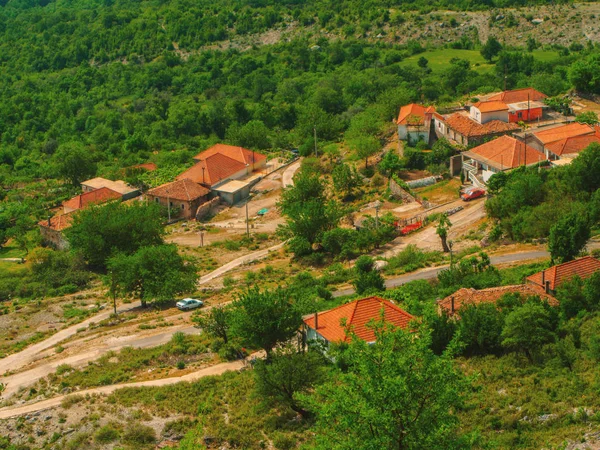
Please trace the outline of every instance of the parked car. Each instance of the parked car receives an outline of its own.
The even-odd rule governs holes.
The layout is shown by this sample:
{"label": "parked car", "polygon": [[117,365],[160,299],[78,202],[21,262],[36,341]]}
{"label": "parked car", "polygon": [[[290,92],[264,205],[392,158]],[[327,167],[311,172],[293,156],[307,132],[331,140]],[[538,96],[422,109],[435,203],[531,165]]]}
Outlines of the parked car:
{"label": "parked car", "polygon": [[461,196],[462,200],[464,201],[468,201],[484,196],[487,192],[483,189],[479,188],[476,188],[465,191]]}
{"label": "parked car", "polygon": [[191,310],[197,308],[202,307],[204,303],[203,301],[196,299],[190,298],[186,298],[176,303],[177,308],[183,311]]}

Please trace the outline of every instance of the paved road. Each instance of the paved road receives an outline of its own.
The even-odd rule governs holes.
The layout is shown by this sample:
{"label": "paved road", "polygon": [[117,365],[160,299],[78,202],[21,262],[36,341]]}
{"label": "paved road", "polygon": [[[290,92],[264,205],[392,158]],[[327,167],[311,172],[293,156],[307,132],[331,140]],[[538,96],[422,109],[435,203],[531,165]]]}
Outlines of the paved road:
{"label": "paved road", "polygon": [[[209,367],[178,377],[173,377],[141,382],[117,384],[79,391],[72,394],[80,395],[109,394],[118,389],[128,387],[161,386],[187,381],[188,382],[193,381],[207,376],[220,375],[227,371],[240,370],[244,365],[244,361],[238,360],[238,361],[223,363]],[[31,404],[25,405],[8,407],[0,409],[0,420],[44,410],[59,406],[68,395],[61,395],[50,399]]]}
{"label": "paved road", "polygon": [[[414,280],[429,279],[435,278],[443,270],[447,269],[449,265],[444,265],[431,268],[428,268],[385,280],[386,288],[394,288]],[[545,251],[530,251],[494,256],[490,257],[491,263],[495,265],[514,262],[525,261],[550,257],[549,253]],[[335,291],[332,295],[336,297],[351,295],[355,292],[353,288],[346,289]]]}
{"label": "paved road", "polygon": [[263,250],[257,251],[238,258],[224,265],[212,272],[201,277],[197,284],[199,285],[205,284],[235,268],[253,261],[262,259],[268,256],[272,252],[281,249],[285,245],[285,241],[281,243]]}

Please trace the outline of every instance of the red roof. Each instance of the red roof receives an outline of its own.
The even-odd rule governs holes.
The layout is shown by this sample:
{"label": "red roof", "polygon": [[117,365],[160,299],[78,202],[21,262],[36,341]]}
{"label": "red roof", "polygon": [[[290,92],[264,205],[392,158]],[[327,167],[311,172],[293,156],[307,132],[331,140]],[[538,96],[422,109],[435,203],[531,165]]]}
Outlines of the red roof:
{"label": "red roof", "polygon": [[98,204],[113,200],[121,199],[122,195],[119,193],[106,187],[101,188],[86,192],[76,196],[63,203],[63,207],[75,210],[84,208],[93,204]]}
{"label": "red roof", "polygon": [[529,87],[520,89],[506,91],[493,95],[488,98],[488,101],[499,101],[503,102],[507,104],[515,103],[527,101],[540,101],[546,98],[547,96],[541,92]]}
{"label": "red roof", "polygon": [[209,194],[209,190],[199,184],[187,179],[179,180],[159,186],[148,191],[147,194],[155,197],[166,198],[183,201],[192,201]]}
{"label": "red roof", "polygon": [[57,231],[61,231],[71,226],[73,219],[73,213],[67,213],[63,214],[56,215],[52,217],[48,220],[43,220],[37,223],[41,226],[50,229]]}
{"label": "red roof", "polygon": [[600,270],[600,260],[589,256],[551,267],[543,271],[527,277],[527,281],[539,286],[544,287],[544,282],[550,281],[550,290],[555,290],[563,283],[576,275],[583,279],[590,277],[594,273]]}
{"label": "red roof", "polygon": [[584,135],[593,135],[595,132],[591,126],[575,122],[568,124],[532,133],[542,144],[547,145],[554,142],[559,141],[573,137]]}
{"label": "red roof", "polygon": [[245,169],[247,165],[222,154],[218,153],[212,155],[205,159],[199,161],[193,166],[178,176],[176,180],[181,180],[188,179],[194,182],[208,186],[214,185],[224,180]]}
{"label": "red roof", "polygon": [[595,142],[600,143],[600,138],[596,135],[582,135],[580,136],[571,137],[550,143],[546,145],[546,149],[556,155],[560,156],[564,154],[576,154],[587,148],[591,144]]}
{"label": "red roof", "polygon": [[[516,285],[496,287],[486,289],[478,290],[471,288],[462,288],[453,294],[437,302],[440,308],[450,315],[452,315],[465,305],[471,304],[494,303],[498,301],[503,295],[511,293],[517,293],[526,297],[531,296],[539,296],[542,300],[546,300],[551,306],[557,306],[558,302],[555,298],[546,293],[541,287],[532,285],[524,284],[526,285]],[[451,304],[454,303],[454,310]]]}
{"label": "red roof", "polygon": [[518,124],[513,123],[509,123],[498,120],[492,120],[484,124],[481,124],[471,119],[460,113],[455,113],[443,119],[443,120],[448,126],[460,134],[467,137],[477,137],[519,130]]}
{"label": "red roof", "polygon": [[500,101],[481,101],[483,102],[478,102],[472,105],[483,113],[487,112],[504,111],[508,111],[508,106],[504,102]]}
{"label": "red roof", "polygon": [[412,104],[405,105],[401,107],[397,122],[398,125],[409,125],[416,126],[424,124],[426,114],[432,114],[435,110],[434,106],[427,107],[418,104],[410,103]]}
{"label": "red roof", "polygon": [[521,165],[527,165],[534,164],[547,159],[544,154],[516,139],[505,135],[476,147],[465,153],[469,156],[481,162],[503,170],[517,167]]}
{"label": "red roof", "polygon": [[217,144],[195,156],[194,159],[198,161],[205,160],[214,155],[222,155],[234,160],[245,165],[252,165],[252,164],[266,159],[265,155],[237,146],[233,146],[225,144]]}
{"label": "red roof", "polygon": [[[378,297],[368,297],[339,306],[330,310],[317,313],[318,328],[316,330],[323,338],[330,342],[349,341],[346,331],[354,333],[359,338],[368,342],[375,342],[375,334],[373,329],[366,326],[372,321],[380,321],[382,308],[385,322],[401,328],[407,328],[413,317],[391,302]],[[315,329],[315,314],[304,318],[305,323],[309,328]],[[345,320],[345,327],[340,324],[343,319]]]}

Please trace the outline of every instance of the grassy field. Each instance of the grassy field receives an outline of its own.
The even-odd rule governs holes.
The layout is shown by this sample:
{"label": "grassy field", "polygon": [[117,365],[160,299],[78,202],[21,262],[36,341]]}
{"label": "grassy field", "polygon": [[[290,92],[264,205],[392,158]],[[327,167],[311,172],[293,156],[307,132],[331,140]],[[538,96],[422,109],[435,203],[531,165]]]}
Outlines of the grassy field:
{"label": "grassy field", "polygon": [[[450,60],[454,58],[459,58],[469,60],[473,66],[474,70],[481,73],[490,71],[495,65],[487,63],[478,50],[446,49],[435,49],[409,57],[402,61],[401,65],[412,66],[417,66],[417,62],[421,57],[425,57],[429,62],[429,66],[434,73],[442,71],[450,67]],[[552,51],[536,50],[531,53],[537,60],[545,62],[551,61],[558,58],[558,52]]]}

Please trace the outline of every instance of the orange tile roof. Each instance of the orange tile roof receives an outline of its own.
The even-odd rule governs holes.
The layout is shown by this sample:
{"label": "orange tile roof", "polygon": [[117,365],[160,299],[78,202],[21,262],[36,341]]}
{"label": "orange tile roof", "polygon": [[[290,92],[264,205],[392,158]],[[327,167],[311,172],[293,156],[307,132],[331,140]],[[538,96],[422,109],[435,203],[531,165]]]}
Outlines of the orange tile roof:
{"label": "orange tile roof", "polygon": [[[378,297],[368,297],[339,306],[330,310],[317,313],[318,327],[316,331],[329,342],[349,341],[346,330],[353,332],[359,338],[368,342],[375,342],[375,334],[372,328],[367,326],[371,320],[378,321],[381,316],[382,308],[385,322],[401,328],[407,328],[413,317],[391,302]],[[315,330],[315,314],[304,317],[305,324]],[[347,322],[345,327],[340,324],[343,318]]]}
{"label": "orange tile roof", "polygon": [[543,271],[527,277],[527,281],[539,286],[544,287],[542,280],[546,281],[550,281],[550,290],[555,290],[563,283],[576,275],[583,279],[590,277],[594,273],[600,270],[600,260],[589,256],[551,267]]}
{"label": "orange tile roof", "polygon": [[522,102],[527,101],[540,101],[546,98],[547,96],[541,92],[529,87],[520,89],[506,91],[493,95],[488,98],[488,101],[501,101],[507,104]]}
{"label": "orange tile roof", "polygon": [[209,156],[208,158],[201,160],[178,176],[177,180],[191,179],[194,182],[208,186],[212,186],[230,177],[236,173],[246,169],[247,165],[222,154],[218,153]]}
{"label": "orange tile roof", "polygon": [[560,156],[564,154],[575,154],[580,152],[586,148],[591,144],[595,142],[600,143],[600,137],[596,135],[583,135],[579,136],[571,137],[550,143],[546,145],[546,149],[556,155]]}
{"label": "orange tile roof", "polygon": [[448,126],[460,134],[467,137],[478,137],[505,132],[520,130],[519,129],[518,125],[514,123],[509,123],[498,120],[493,120],[484,124],[480,124],[460,113],[455,113],[443,119]]}
{"label": "orange tile roof", "polygon": [[[438,306],[448,314],[452,315],[462,307],[469,304],[494,303],[498,301],[503,295],[511,293],[517,293],[527,297],[530,296],[538,296],[553,306],[557,306],[558,302],[555,298],[548,294],[540,287],[532,285],[525,284],[523,285],[515,285],[496,287],[486,289],[478,290],[471,288],[462,288],[453,294],[443,299],[438,301]],[[454,299],[454,309],[451,308]]]}
{"label": "orange tile roof", "polygon": [[545,130],[534,132],[533,134],[542,144],[547,145],[551,143],[572,137],[584,135],[592,135],[595,131],[591,126],[575,122]]}
{"label": "orange tile roof", "polygon": [[481,101],[472,105],[475,107],[482,113],[489,112],[501,111],[505,111],[509,109],[505,103],[501,101]]}
{"label": "orange tile roof", "polygon": [[225,144],[217,144],[199,153],[193,159],[198,161],[205,160],[214,155],[222,155],[234,160],[245,165],[252,165],[252,164],[266,159],[265,155],[237,146],[233,146]]}
{"label": "orange tile roof", "polygon": [[510,136],[505,135],[485,143],[470,150],[463,153],[481,162],[502,170],[514,168],[523,165],[528,165],[537,163],[547,159],[544,154],[516,139]]}
{"label": "orange tile roof", "polygon": [[143,169],[147,171],[153,171],[157,170],[158,166],[155,163],[151,162],[147,162],[149,163],[144,163],[132,166],[131,168],[135,169],[136,168]]}
{"label": "orange tile roof", "polygon": [[411,103],[412,104],[405,105],[401,107],[397,122],[398,125],[411,125],[416,126],[424,124],[425,116],[427,114],[431,114],[435,112],[435,108],[432,106],[426,107],[422,105]]}
{"label": "orange tile roof", "polygon": [[188,179],[182,179],[156,187],[148,191],[147,194],[155,197],[166,198],[183,201],[192,201],[209,194],[209,190],[199,184]]}
{"label": "orange tile roof", "polygon": [[58,214],[52,217],[48,220],[43,220],[37,223],[41,226],[50,229],[57,231],[61,231],[68,228],[72,225],[73,217],[73,213],[67,213],[63,214]]}
{"label": "orange tile roof", "polygon": [[98,189],[80,194],[64,202],[63,205],[65,208],[69,208],[73,210],[77,210],[95,204],[105,203],[111,200],[122,199],[122,194],[106,187],[103,187]]}

